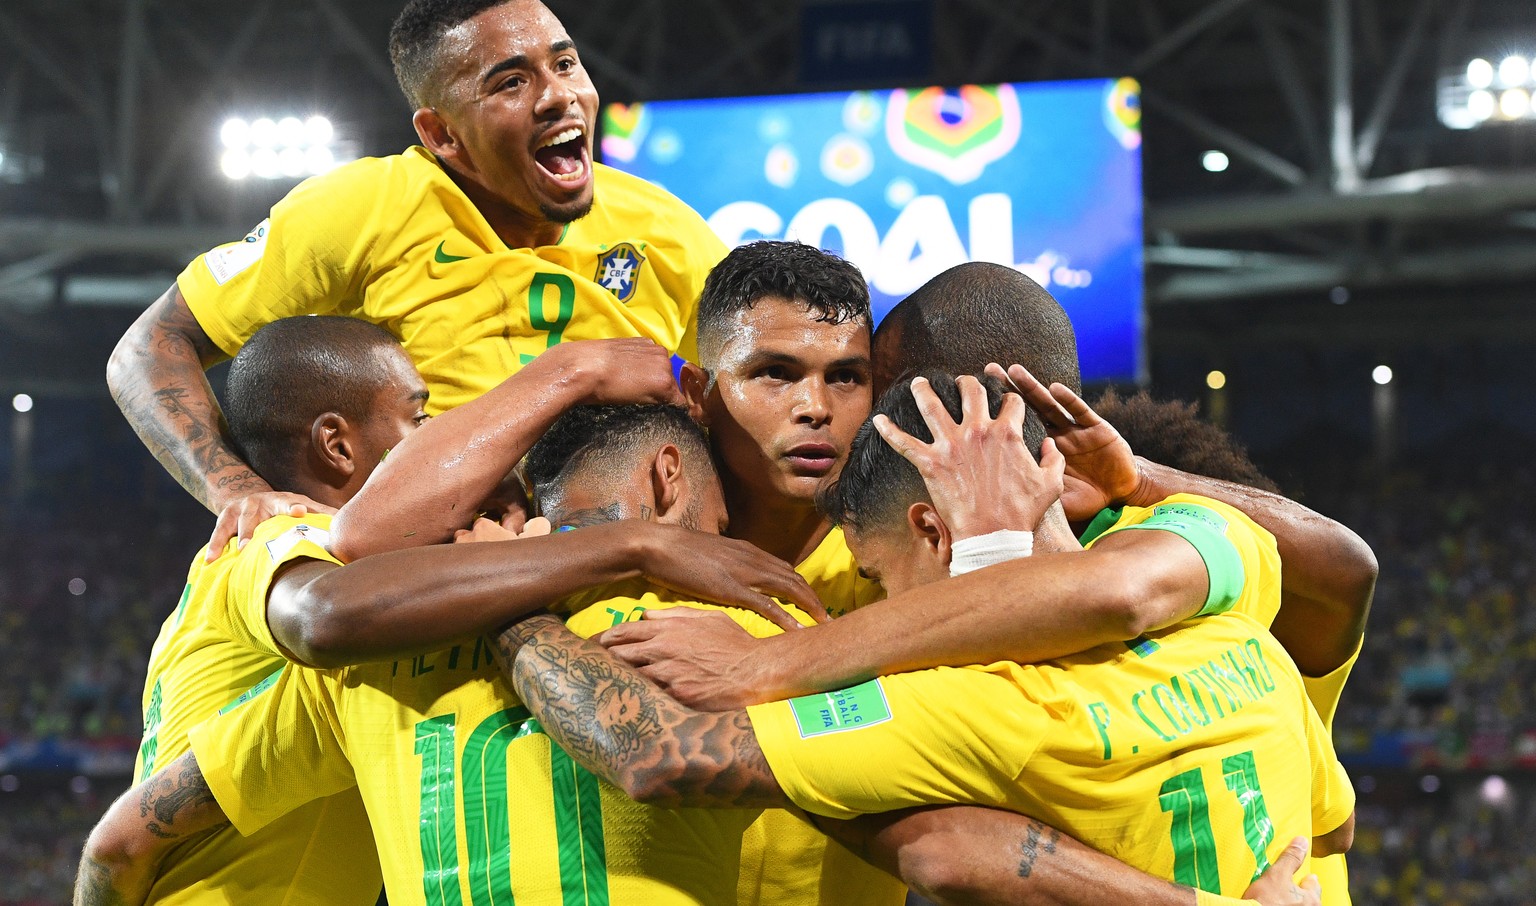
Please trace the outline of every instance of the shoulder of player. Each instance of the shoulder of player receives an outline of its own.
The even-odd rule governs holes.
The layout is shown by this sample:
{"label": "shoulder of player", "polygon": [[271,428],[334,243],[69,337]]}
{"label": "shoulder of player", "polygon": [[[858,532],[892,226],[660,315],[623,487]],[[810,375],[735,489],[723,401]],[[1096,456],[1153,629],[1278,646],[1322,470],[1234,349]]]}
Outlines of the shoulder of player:
{"label": "shoulder of player", "polygon": [[621,222],[662,222],[670,229],[695,229],[705,232],[709,229],[702,216],[679,198],[664,188],[641,178],[602,164],[594,164],[595,187],[594,204],[595,210]]}
{"label": "shoulder of player", "polygon": [[1236,527],[1241,531],[1253,534],[1273,545],[1273,537],[1242,510],[1227,503],[1205,496],[1187,493],[1177,493],[1169,496],[1147,507],[1126,507],[1116,527],[1134,523],[1144,522],[1162,515],[1176,516],[1189,515],[1201,517],[1220,533],[1231,536],[1230,528]]}
{"label": "shoulder of player", "polygon": [[342,164],[325,173],[303,180],[277,206],[324,205],[334,211],[337,204],[353,210],[377,207],[380,200],[427,193],[442,184],[457,189],[432,157],[421,149],[413,148],[403,153],[381,157],[365,157]]}

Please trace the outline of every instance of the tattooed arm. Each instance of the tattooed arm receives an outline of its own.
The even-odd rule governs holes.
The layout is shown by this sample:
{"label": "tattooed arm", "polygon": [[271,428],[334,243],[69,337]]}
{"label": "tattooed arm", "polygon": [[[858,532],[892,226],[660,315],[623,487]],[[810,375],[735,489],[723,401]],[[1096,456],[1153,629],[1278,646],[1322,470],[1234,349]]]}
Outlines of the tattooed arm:
{"label": "tattooed arm", "polygon": [[870,863],[898,877],[919,894],[941,906],[1100,906],[1105,903],[1136,903],[1142,906],[1211,906],[1257,900],[1263,906],[1301,906],[1318,903],[1313,892],[1297,887],[1292,880],[1306,854],[1306,840],[1298,838],[1245,893],[1243,900],[1199,893],[1192,888],[1146,874],[1094,849],[1033,818],[1001,810],[972,806],[942,806],[907,810],[840,821],[811,816],[816,826]]}
{"label": "tattooed arm", "polygon": [[75,888],[74,906],[137,906],[146,900],[163,858],[176,846],[196,835],[229,823],[210,790],[191,752],[123,794],[108,810],[86,841]]}
{"label": "tattooed arm", "polygon": [[615,784],[637,801],[668,807],[782,807],[790,804],[769,768],[745,711],[703,713],[684,707],[597,644],[575,636],[555,617],[542,614],[506,628],[496,641],[498,662],[517,692],[554,740],[580,764]]}
{"label": "tattooed arm", "polygon": [[203,370],[229,357],[210,340],[174,284],[162,297],[148,307],[118,342],[107,365],[107,383],[116,402],[137,434],[166,470],[190,493],[213,512],[220,512],[226,504],[254,493],[273,490],[233,450],[221,432],[222,415]]}

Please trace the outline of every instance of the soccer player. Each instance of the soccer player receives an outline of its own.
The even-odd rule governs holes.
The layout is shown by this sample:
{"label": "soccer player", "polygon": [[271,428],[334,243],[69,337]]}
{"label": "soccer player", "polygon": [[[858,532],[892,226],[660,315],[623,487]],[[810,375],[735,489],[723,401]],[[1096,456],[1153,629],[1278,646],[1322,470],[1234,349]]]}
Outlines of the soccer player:
{"label": "soccer player", "polygon": [[[198,759],[188,755],[118,801],[91,838],[82,868],[80,904],[99,902],[110,887],[132,903],[164,847],[232,817],[245,830],[335,784],[360,783],[390,873],[391,902],[449,902],[466,882],[473,897],[515,893],[529,903],[570,897],[582,902],[731,902],[736,898],[734,867],[748,815],[711,816],[642,808],[606,786],[596,791],[487,671],[480,648],[466,646],[387,664],[321,673],[291,667],[249,701],[193,732]],[[660,407],[612,407],[571,412],[530,452],[528,470],[541,505],[560,527],[580,525],[580,530],[511,543],[520,547],[574,540],[607,526],[634,528],[638,517],[715,526],[724,513],[701,438],[681,412]],[[1054,891],[1065,902],[1092,904],[1097,896],[1137,896],[1149,903],[1189,903],[1177,890],[1054,836],[1047,847],[1060,864],[1092,866],[1092,884],[1071,883]],[[584,634],[637,615],[641,608],[671,606],[673,597],[637,586],[618,599],[611,588],[578,599],[605,598],[571,619]],[[431,548],[371,557],[330,573],[334,576],[393,559],[423,563]],[[623,711],[632,704],[621,689],[599,709]],[[506,757],[509,786],[502,788],[490,772]],[[497,797],[505,789],[522,797],[511,811]],[[88,889],[89,867],[97,867],[101,889]],[[553,809],[553,829],[539,822]],[[141,805],[156,816],[147,823]],[[464,806],[453,815],[461,791]]]}
{"label": "soccer player", "polygon": [[[972,574],[920,597],[891,599],[881,612],[858,613],[790,639],[769,638],[757,644],[715,621],[647,621],[622,627],[602,639],[679,699],[697,708],[729,708],[835,688],[881,673],[1003,659],[1027,662],[1071,654],[1100,643],[1128,638],[1193,615],[1157,609],[1157,599],[1134,593],[1105,601],[1103,608],[1063,614],[1044,600],[1040,611],[1027,611],[1010,590],[1027,564],[1010,564]],[[1046,423],[1067,460],[1066,515],[1085,527],[1101,510],[1134,493],[1140,506],[1186,491],[1236,506],[1274,535],[1284,562],[1280,597],[1263,623],[1280,611],[1280,637],[1306,676],[1331,676],[1357,651],[1378,568],[1369,547],[1350,529],[1284,497],[1183,472],[1135,455],[1102,419],[1081,427],[1065,415]],[[990,362],[1023,361],[1029,372],[1072,391],[1077,385],[1076,345],[1069,319],[1047,292],[1016,270],[973,262],[944,272],[897,306],[882,323],[874,341],[876,389],[908,367],[936,367],[956,373],[979,373]],[[1007,497],[958,489],[951,496],[1002,505]],[[1031,397],[1043,406],[1057,406],[1045,392]],[[906,627],[926,619],[926,632],[913,634]],[[951,618],[933,619],[936,612],[953,613]]]}
{"label": "soccer player", "polygon": [[[343,495],[361,485],[382,455],[425,419],[426,386],[392,337],[374,325],[349,319],[319,318],[276,324],[260,333],[232,369],[229,382],[230,418],[246,446],[261,454],[269,439],[268,425],[301,423],[307,437],[311,423],[327,437],[314,451],[327,484]],[[263,625],[251,632],[235,614],[263,602],[279,558],[266,556],[266,544],[291,546],[306,537],[295,519],[242,555],[208,563],[200,555],[193,560],[179,604],[165,621],[150,656],[144,692],[144,731],[134,774],[141,781],[188,750],[187,731],[266,679],[286,662]],[[247,839],[231,833],[216,834],[170,853],[148,897],[155,903],[193,903],[237,895],[247,903],[373,904],[381,884],[376,852],[368,839],[367,820],[355,791],[343,791],[299,809]],[[285,355],[281,373],[261,374],[260,362]],[[270,471],[278,487],[292,486]],[[325,500],[324,486],[313,495]],[[298,355],[300,349],[324,354]]]}
{"label": "soccer player", "polygon": [[[251,833],[306,801],[357,785],[368,809],[392,904],[434,904],[486,899],[540,903],[735,903],[741,835],[757,811],[672,810],[641,805],[575,766],[504,684],[482,639],[406,659],[325,672],[290,667],[232,711],[191,732],[196,759],[180,762],[146,784],[159,847],[188,836],[176,814],[182,805],[211,807],[198,767],[238,829]],[[577,407],[564,415],[529,454],[527,469],[541,507],[557,528],[578,530],[508,543],[511,547],[581,543],[585,535],[611,525],[625,530],[644,520],[716,533],[726,520],[725,507],[703,435],[684,409],[666,406]],[[582,596],[572,627],[588,635],[646,611],[685,603],[666,590],[638,582]],[[155,861],[114,863],[100,844],[111,828],[106,821],[86,854],[86,866],[100,866],[101,885],[134,903]],[[471,553],[492,543],[406,550],[331,568],[333,576],[380,561]],[[439,573],[436,582],[490,585],[495,577]],[[115,809],[143,828],[137,799],[124,798]],[[763,619],[742,612],[743,623],[756,632],[774,631]],[[304,558],[324,562],[325,552],[302,540]]]}
{"label": "soccer player", "polygon": [[[502,635],[503,654],[517,648],[512,680],[528,705],[573,756],[644,801],[676,805],[775,805],[787,801],[834,818],[948,801],[987,804],[1041,817],[1129,864],[1211,893],[1237,894],[1278,855],[1274,827],[1309,828],[1322,854],[1346,848],[1353,828],[1353,794],[1283,649],[1256,623],[1241,613],[1225,613],[1037,667],[1004,664],[885,677],[842,692],[716,714],[690,711],[645,684],[617,675],[611,654],[566,632],[557,621],[538,616],[511,627]],[[951,536],[917,472],[869,428],[860,434],[828,503],[862,563],[895,593],[938,581],[949,574]],[[1278,587],[1278,559],[1269,536],[1233,510],[1185,503],[1141,523],[1190,552],[1170,546],[1159,592],[1220,610]],[[1123,564],[1119,552],[1138,525],[1103,534],[1087,552],[1041,558],[1047,595],[1066,572],[1088,571],[1106,580]],[[905,386],[884,397],[878,411],[904,431],[919,432],[923,419]],[[947,376],[935,386],[951,415],[960,415],[959,392]],[[1207,775],[1223,775],[1229,802],[1209,790]],[[628,703],[622,712],[595,706],[617,694]],[[873,758],[878,770],[849,771],[849,765]],[[1000,393],[991,387],[989,405],[996,412]]]}
{"label": "soccer player", "polygon": [[[813,493],[841,461],[854,430],[868,412],[869,388],[867,293],[860,275],[835,257],[796,243],[764,241],[734,249],[707,280],[699,311],[700,365],[684,369],[683,384],[694,413],[708,426],[732,516],[731,531],[796,564],[834,615],[879,598],[878,586],[861,578],[840,532],[814,509]],[[875,375],[875,384],[890,380],[891,362],[934,355],[940,345],[951,354],[976,354],[976,346],[1004,344],[1027,351],[1031,366],[1076,384],[1076,351],[1070,323],[1053,299],[1017,272],[985,265],[966,265],[936,280],[897,308],[882,326],[876,344],[887,375]],[[753,888],[767,899],[899,901],[899,892],[889,885],[877,895],[882,878],[808,830],[803,822],[770,811],[750,833],[748,863],[779,867],[756,883],[743,872],[744,902],[753,902]],[[637,644],[635,663],[650,665],[652,659],[710,657],[711,647],[693,632],[707,620],[673,632],[664,651]],[[748,693],[752,675],[734,675],[727,656],[713,662],[724,673],[689,686],[716,695],[740,689],[744,702],[771,700],[774,680]],[[613,634],[616,641],[637,637],[643,642],[674,624],[627,624]],[[1065,653],[1102,641],[1068,625]],[[905,621],[886,623],[871,613],[883,633],[904,633]],[[670,664],[648,667],[648,674],[665,680]],[[1097,631],[1124,632],[1123,621],[1113,621]],[[818,881],[816,853],[824,850],[826,863]],[[784,671],[784,682],[801,679],[793,668]],[[775,648],[795,648],[793,639]]]}
{"label": "soccer player", "polygon": [[[1230,491],[1255,496],[1280,494],[1280,489],[1258,469],[1229,433],[1197,417],[1193,404],[1154,400],[1144,392],[1123,398],[1111,391],[1094,401],[1093,412],[1116,428],[1141,461],[1155,463],[1221,484]],[[1331,738],[1334,720],[1343,687],[1360,653],[1371,595],[1368,587],[1344,613],[1317,613],[1318,604],[1287,598],[1270,629],[1298,663],[1309,696]],[[1312,860],[1310,867],[1320,880],[1323,906],[1347,906],[1350,902],[1346,857],[1343,853]]]}
{"label": "soccer player", "polygon": [[[840,531],[815,508],[815,492],[837,470],[870,406],[872,319],[867,284],[855,266],[838,257],[802,243],[764,240],[743,245],[729,252],[707,278],[698,309],[699,365],[685,364],[680,378],[691,411],[707,429],[730,513],[729,533],[795,565],[832,616],[841,615],[881,597],[877,585],[861,577]],[[836,845],[799,816],[771,809],[749,829],[743,848],[741,904],[900,906],[906,890],[895,878]]]}
{"label": "soccer player", "polygon": [[[253,544],[214,561],[194,560],[180,605],[165,622],[151,657],[144,695],[145,728],[136,775],[141,779],[187,750],[187,730],[278,671],[290,656],[311,664],[341,664],[415,653],[487,630],[574,591],[644,573],[675,588],[750,605],[767,599],[735,578],[747,575],[776,594],[805,598],[809,591],[787,566],[741,542],[651,524],[593,532],[591,539],[549,538],[517,544],[400,551],[339,569],[328,551],[330,518],[316,514],[303,518],[277,517],[258,526]],[[466,456],[455,421],[478,427],[511,409],[522,432],[499,431],[503,458],[518,459],[544,425],[542,407],[647,393],[638,386],[604,387],[612,368],[567,374],[568,393],[551,395],[534,369],[516,375],[433,428],[421,429],[428,390],[397,341],[381,328],[355,318],[287,318],[260,329],[237,356],[228,381],[227,410],[232,435],[272,486],[296,491],[348,514],[387,451],[399,462],[410,449],[441,435],[454,459]],[[220,834],[173,853],[152,895],[157,903],[234,889],[254,902],[371,903],[379,884],[377,863],[357,796],[342,794],[284,817],[248,842],[233,834]],[[588,361],[621,365],[634,340],[576,342]],[[494,456],[490,468],[506,469]]]}
{"label": "soccer player", "polygon": [[259,326],[287,315],[327,313],[359,317],[383,325],[402,341],[432,390],[428,413],[439,414],[474,398],[563,341],[640,336],[691,359],[693,308],[705,276],[725,249],[697,214],[657,187],[591,161],[598,96],[563,25],[539,0],[410,0],[393,25],[389,50],[421,144],[393,157],[363,159],[301,183],[242,241],[220,246],[194,260],[121,339],[108,366],[108,383],[117,402],[146,445],[187,490],[221,516],[209,548],[212,557],[235,532],[246,538],[262,516],[313,503],[273,492],[225,437],[203,369],[234,354]]}

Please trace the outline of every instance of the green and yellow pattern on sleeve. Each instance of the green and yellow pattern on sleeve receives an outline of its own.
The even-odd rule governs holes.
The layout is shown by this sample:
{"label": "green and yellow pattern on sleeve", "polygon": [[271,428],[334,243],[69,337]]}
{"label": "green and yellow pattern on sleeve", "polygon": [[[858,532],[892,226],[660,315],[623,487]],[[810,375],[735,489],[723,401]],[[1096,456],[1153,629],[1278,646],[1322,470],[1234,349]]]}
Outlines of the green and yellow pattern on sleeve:
{"label": "green and yellow pattern on sleeve", "polygon": [[[184,591],[165,620],[151,653],[145,688],[145,724],[134,776],[141,781],[189,750],[188,732],[270,677],[286,663],[267,626],[264,613],[267,595],[277,571],[299,559],[333,560],[324,547],[330,516],[316,515],[297,519],[282,515],[261,524],[243,550],[231,543],[218,560],[207,564],[201,551],[193,558]],[[243,904],[352,904],[371,906],[381,879],[362,804],[354,790],[306,805],[248,839],[232,831],[217,833],[174,850],[164,862],[149,901],[169,906],[204,903],[237,895]]]}
{"label": "green and yellow pattern on sleeve", "polygon": [[[664,809],[641,805],[584,770],[555,744],[500,677],[487,642],[481,640],[409,659],[322,673],[291,665],[270,690],[198,729],[193,744],[219,802],[241,830],[254,830],[296,805],[355,781],[367,806],[391,904],[438,906],[508,902],[586,906],[613,904],[735,904],[741,837],[758,810]],[[654,609],[683,606],[713,609],[633,582],[607,589],[568,621],[573,631],[586,636]],[[721,608],[758,636],[779,631],[767,621],[746,612]]]}

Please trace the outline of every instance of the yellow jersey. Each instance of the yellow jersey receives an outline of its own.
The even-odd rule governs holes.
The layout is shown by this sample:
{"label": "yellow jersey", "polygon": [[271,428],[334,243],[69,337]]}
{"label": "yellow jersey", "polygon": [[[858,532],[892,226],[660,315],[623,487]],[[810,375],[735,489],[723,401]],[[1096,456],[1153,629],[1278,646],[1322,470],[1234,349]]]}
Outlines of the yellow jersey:
{"label": "yellow jersey", "polygon": [[[900,880],[872,866],[792,812],[781,809],[767,809],[747,830],[743,838],[738,903],[742,906],[900,906],[905,901],[906,887]],[[884,594],[878,583],[861,576],[840,527],[833,527],[814,551],[795,567],[834,618],[883,598]]]}
{"label": "yellow jersey", "polygon": [[[1343,687],[1358,660],[1363,644],[1363,636],[1361,642],[1348,660],[1334,671],[1321,677],[1302,676],[1307,693],[1331,738],[1333,723]],[[1312,860],[1311,866],[1321,885],[1323,906],[1349,906],[1352,902],[1349,894],[1346,858],[1344,853]]]}
{"label": "yellow jersey", "polygon": [[[749,708],[754,729],[777,779],[794,802],[809,811],[837,818],[927,804],[966,803],[1006,808],[1040,819],[1135,867],[1213,893],[1239,895],[1286,845],[1275,831],[1316,835],[1336,829],[1353,811],[1354,794],[1290,659],[1262,626],[1241,612],[1219,612],[1253,588],[1279,583],[1272,541],[1235,510],[1224,514],[1183,501],[1160,517],[1166,525],[1183,520],[1207,563],[1224,557],[1212,571],[1211,615],[1123,643],[1030,667],[1011,663],[923,671],[880,678],[850,689]],[[850,764],[880,764],[880,772],[848,771]]]}
{"label": "yellow jersey", "polygon": [[[305,801],[357,784],[372,821],[389,900],[394,906],[502,903],[598,906],[609,903],[734,904],[742,834],[759,810],[658,808],[640,804],[581,768],[550,739],[502,679],[486,642],[479,640],[406,660],[322,672],[290,665],[264,694],[192,731],[192,744],[208,783],[235,827],[249,833]],[[573,631],[586,637],[651,609],[684,606],[712,609],[636,582],[611,587],[568,621]],[[756,636],[779,631],[767,621],[744,611],[722,608]]]}
{"label": "yellow jersey", "polygon": [[[151,653],[144,695],[144,733],[135,766],[136,782],[188,751],[188,731],[267,679],[286,663],[265,622],[266,595],[276,573],[296,557],[328,556],[323,551],[330,516],[281,517],[259,525],[251,542],[238,552],[231,547],[214,563],[195,557],[180,601],[164,623]],[[260,903],[373,906],[382,880],[362,803],[354,790],[307,804],[247,838],[229,829],[182,845],[168,856],[148,900],[152,904]]]}
{"label": "yellow jersey", "polygon": [[377,323],[399,338],[430,387],[429,413],[436,414],[478,397],[548,348],[565,340],[643,336],[686,358],[696,359],[694,327],[697,300],[708,273],[727,249],[695,212],[661,188],[611,168],[594,164],[595,196],[590,214],[570,224],[555,245],[509,249],[470,200],[426,149],[414,146],[400,155],[355,161],[302,183],[271,209],[270,216],[240,241],[222,245],[195,259],[178,277],[178,287],[204,331],[231,356],[264,324],[284,317],[307,314],[343,314]]}
{"label": "yellow jersey", "polygon": [[[1181,494],[1169,498],[1152,507],[1127,507],[1120,510],[1105,510],[1084,535],[1090,542],[1105,533],[1148,522],[1159,507],[1170,504],[1194,504],[1208,507],[1230,518],[1240,511],[1219,502],[1195,495]],[[1307,696],[1317,712],[1330,739],[1333,720],[1344,684],[1358,656],[1358,647],[1355,655],[1341,667],[1324,677],[1302,677]],[[1350,906],[1345,855],[1338,855],[1310,860],[1310,870],[1318,875],[1322,888],[1323,906]],[[1281,605],[1281,592],[1278,578],[1262,586],[1249,589],[1233,604],[1232,609],[1247,615],[1269,628]],[[1267,558],[1270,544],[1262,544],[1256,550]],[[1266,531],[1250,522],[1251,528],[1264,537],[1269,537]],[[1260,575],[1271,575],[1265,569]]]}

